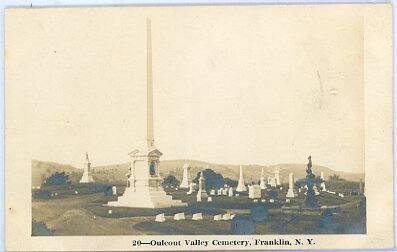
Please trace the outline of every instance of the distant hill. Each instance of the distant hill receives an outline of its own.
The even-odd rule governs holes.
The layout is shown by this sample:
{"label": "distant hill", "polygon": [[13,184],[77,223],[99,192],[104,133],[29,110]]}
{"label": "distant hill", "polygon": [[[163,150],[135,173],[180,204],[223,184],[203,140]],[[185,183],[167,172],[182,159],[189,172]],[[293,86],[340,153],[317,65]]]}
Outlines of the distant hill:
{"label": "distant hill", "polygon": [[[160,162],[160,175],[164,177],[171,174],[182,180],[183,168],[184,163],[189,163],[191,167],[191,177],[194,178],[197,173],[203,169],[210,168],[226,177],[237,180],[239,176],[239,165],[217,164],[194,160],[166,160]],[[306,175],[306,164],[279,164],[270,166],[252,165],[244,165],[243,169],[246,182],[259,181],[262,167],[264,169],[265,177],[272,176],[277,167],[280,171],[282,181],[287,182],[289,173],[293,172],[296,179],[304,178]],[[65,165],[52,162],[48,162],[32,160],[32,186],[40,186],[44,178],[57,171],[64,171],[71,176],[73,182],[77,182],[82,175],[82,169],[78,169],[70,165]],[[125,175],[128,171],[128,163],[117,164],[93,167],[92,174],[95,180],[99,182],[107,182],[123,184],[126,179]],[[313,164],[313,173],[318,177],[322,171],[326,179],[331,175],[336,174],[347,180],[354,181],[364,180],[364,173],[352,173],[336,171],[324,166],[320,166]]]}

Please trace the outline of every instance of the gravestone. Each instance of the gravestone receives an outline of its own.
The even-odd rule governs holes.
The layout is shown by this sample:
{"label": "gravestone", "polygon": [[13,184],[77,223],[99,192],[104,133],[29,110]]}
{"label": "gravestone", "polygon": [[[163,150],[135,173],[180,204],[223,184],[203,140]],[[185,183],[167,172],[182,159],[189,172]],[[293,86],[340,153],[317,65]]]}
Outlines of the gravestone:
{"label": "gravestone", "polygon": [[321,172],[321,173],[320,177],[322,181],[320,186],[322,191],[327,191],[325,184],[324,172]]}
{"label": "gravestone", "polygon": [[286,199],[286,203],[290,203],[290,199]]}
{"label": "gravestone", "polygon": [[215,221],[220,221],[222,219],[222,215],[215,215],[214,218]]}
{"label": "gravestone", "polygon": [[233,214],[229,217],[232,219],[237,215],[235,214]]}
{"label": "gravestone", "polygon": [[189,172],[190,168],[189,164],[185,163],[183,166],[183,176],[182,181],[180,185],[180,188],[190,188],[190,176]]}
{"label": "gravestone", "polygon": [[252,199],[261,198],[261,189],[259,185],[252,185],[248,187],[249,191],[249,198]]}
{"label": "gravestone", "polygon": [[217,195],[222,195],[222,189],[218,189],[217,191]]}
{"label": "gravestone", "polygon": [[185,220],[185,216],[183,212],[182,213],[178,213],[174,215],[174,220]]}
{"label": "gravestone", "polygon": [[240,167],[240,173],[239,178],[238,185],[236,189],[237,192],[243,192],[247,191],[247,189],[245,185],[243,174],[243,170],[241,164]]}
{"label": "gravestone", "polygon": [[112,210],[108,210],[108,214],[112,214]]}
{"label": "gravestone", "polygon": [[194,215],[193,213],[192,220],[203,220],[203,218],[202,213],[195,213]]}
{"label": "gravestone", "polygon": [[232,187],[230,187],[228,191],[228,195],[229,197],[233,197],[234,192]]}
{"label": "gravestone", "polygon": [[210,194],[211,195],[215,195],[216,193],[217,192],[213,189],[211,189]]}
{"label": "gravestone", "polygon": [[163,212],[162,214],[160,214],[156,215],[155,220],[155,222],[165,222],[165,216]]}
{"label": "gravestone", "polygon": [[293,198],[295,197],[294,188],[294,178],[293,173],[289,173],[289,187],[286,197],[289,198]]}
{"label": "gravestone", "polygon": [[112,186],[112,195],[117,195],[117,187],[116,186]]}
{"label": "gravestone", "polygon": [[208,197],[207,200],[208,202],[212,202],[212,197]]}
{"label": "gravestone", "polygon": [[193,194],[196,190],[197,185],[194,183],[190,183],[189,186],[189,191],[186,193],[189,195]]}
{"label": "gravestone", "polygon": [[222,215],[222,220],[230,220],[231,219],[231,215],[227,213]]}
{"label": "gravestone", "polygon": [[270,204],[271,203],[274,203],[274,199],[269,199]]}

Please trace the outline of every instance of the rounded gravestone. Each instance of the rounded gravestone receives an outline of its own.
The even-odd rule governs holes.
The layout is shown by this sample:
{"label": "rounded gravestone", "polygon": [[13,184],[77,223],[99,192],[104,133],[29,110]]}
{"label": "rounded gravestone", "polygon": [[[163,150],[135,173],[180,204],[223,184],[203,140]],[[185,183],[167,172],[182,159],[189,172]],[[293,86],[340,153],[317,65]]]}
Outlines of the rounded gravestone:
{"label": "rounded gravestone", "polygon": [[257,205],[251,208],[250,215],[251,219],[255,222],[260,222],[265,220],[269,217],[268,213],[268,209],[267,208],[264,204],[259,204],[261,205]]}
{"label": "rounded gravestone", "polygon": [[245,218],[236,216],[236,217],[233,218],[231,224],[231,233],[234,235],[247,235],[254,234],[255,232],[255,222],[250,218]]}

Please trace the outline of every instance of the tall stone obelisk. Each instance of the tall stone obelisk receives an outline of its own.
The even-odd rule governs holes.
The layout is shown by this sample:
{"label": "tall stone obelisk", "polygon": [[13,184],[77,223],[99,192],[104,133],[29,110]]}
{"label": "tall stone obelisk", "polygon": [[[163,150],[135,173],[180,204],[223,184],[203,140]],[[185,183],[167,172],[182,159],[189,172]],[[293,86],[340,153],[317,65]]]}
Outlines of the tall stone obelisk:
{"label": "tall stone obelisk", "polygon": [[118,197],[118,201],[108,202],[109,206],[143,208],[166,208],[176,206],[185,206],[188,204],[178,200],[173,200],[171,196],[166,194],[162,187],[162,179],[159,175],[159,168],[160,158],[162,154],[155,146],[154,142],[153,125],[153,94],[152,71],[152,57],[151,34],[151,24],[150,19],[147,19],[147,73],[146,96],[147,100],[146,105],[146,140],[138,146],[138,148],[129,153],[130,161],[130,170],[128,178],[127,186],[123,195]]}
{"label": "tall stone obelisk", "polygon": [[86,151],[86,161],[82,178],[81,177],[80,183],[93,183],[94,181],[94,180],[91,175],[91,163],[88,156],[88,154]]}
{"label": "tall stone obelisk", "polygon": [[247,189],[245,185],[243,174],[243,170],[241,164],[240,167],[240,173],[239,178],[238,185],[236,189],[237,192],[243,192],[247,191]]}
{"label": "tall stone obelisk", "polygon": [[179,187],[182,188],[187,188],[187,189],[189,188],[190,180],[190,176],[189,172],[190,168],[189,164],[185,163],[183,167],[183,176],[182,181]]}
{"label": "tall stone obelisk", "polygon": [[293,198],[295,197],[294,186],[294,177],[293,173],[289,173],[289,187],[286,197],[289,198]]}

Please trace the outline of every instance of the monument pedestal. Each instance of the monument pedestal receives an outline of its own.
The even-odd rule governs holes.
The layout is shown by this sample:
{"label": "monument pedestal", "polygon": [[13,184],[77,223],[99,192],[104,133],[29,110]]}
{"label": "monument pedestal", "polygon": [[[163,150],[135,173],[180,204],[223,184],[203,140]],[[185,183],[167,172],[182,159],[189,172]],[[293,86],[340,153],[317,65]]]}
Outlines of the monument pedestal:
{"label": "monument pedestal", "polygon": [[296,196],[293,190],[294,189],[289,189],[286,195],[287,198],[294,198]]}

